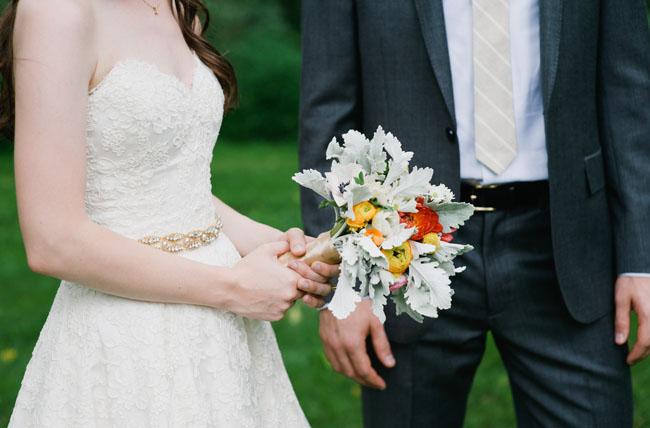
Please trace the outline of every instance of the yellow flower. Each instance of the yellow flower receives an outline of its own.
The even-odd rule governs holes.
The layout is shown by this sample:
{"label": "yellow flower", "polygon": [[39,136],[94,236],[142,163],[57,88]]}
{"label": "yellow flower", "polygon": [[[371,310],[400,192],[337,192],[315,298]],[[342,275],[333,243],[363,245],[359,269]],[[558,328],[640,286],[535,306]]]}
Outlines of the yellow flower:
{"label": "yellow flower", "polygon": [[364,201],[357,204],[353,206],[354,219],[346,218],[346,222],[351,228],[358,229],[362,228],[367,222],[371,221],[378,211],[374,205],[368,201]]}
{"label": "yellow flower", "polygon": [[423,241],[421,241],[425,244],[434,245],[438,250],[441,246],[441,242],[440,237],[437,233],[429,233],[425,235],[424,234]]}
{"label": "yellow flower", "polygon": [[17,359],[17,353],[16,349],[12,348],[8,348],[0,351],[0,362],[6,363],[10,363]]}
{"label": "yellow flower", "polygon": [[402,274],[407,270],[413,257],[410,242],[405,242],[405,243],[397,247],[387,250],[381,250],[388,260],[389,264],[388,271],[394,274]]}

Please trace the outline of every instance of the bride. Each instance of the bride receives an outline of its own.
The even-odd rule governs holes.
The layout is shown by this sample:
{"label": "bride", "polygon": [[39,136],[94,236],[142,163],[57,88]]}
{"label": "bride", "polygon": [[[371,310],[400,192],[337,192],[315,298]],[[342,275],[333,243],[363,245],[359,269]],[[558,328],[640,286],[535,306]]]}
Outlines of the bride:
{"label": "bride", "polygon": [[0,24],[0,66],[4,83],[1,98],[3,128],[15,131],[15,167],[20,223],[30,267],[33,271],[63,279],[28,366],[10,422],[10,427],[302,427],[308,425],[287,377],[269,321],[278,320],[298,298],[316,308],[330,289],[327,278],[335,275],[336,266],[295,262],[287,269],[276,257],[290,250],[295,257],[304,254],[306,237],[297,229],[284,233],[239,214],[211,194],[210,161],[223,115],[236,101],[237,87],[232,68],[224,58],[205,41],[198,16],[207,12],[200,0],[13,0]]}

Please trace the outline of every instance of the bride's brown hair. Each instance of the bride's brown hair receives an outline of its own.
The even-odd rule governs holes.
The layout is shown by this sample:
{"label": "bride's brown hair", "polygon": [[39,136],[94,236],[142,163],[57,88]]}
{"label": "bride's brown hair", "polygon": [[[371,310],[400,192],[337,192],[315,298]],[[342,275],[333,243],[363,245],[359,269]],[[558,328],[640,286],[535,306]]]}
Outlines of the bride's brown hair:
{"label": "bride's brown hair", "polygon": [[[175,13],[184,38],[187,44],[212,71],[219,80],[225,95],[225,111],[229,110],[236,105],[238,98],[238,87],[234,70],[229,61],[206,40],[205,36],[210,20],[209,12],[202,0],[169,0]],[[0,77],[2,78],[0,94],[0,132],[13,139],[15,104],[13,67],[14,63],[13,50],[13,36],[17,5],[19,0],[12,0],[0,17]],[[195,31],[199,22],[201,27],[200,32]]]}

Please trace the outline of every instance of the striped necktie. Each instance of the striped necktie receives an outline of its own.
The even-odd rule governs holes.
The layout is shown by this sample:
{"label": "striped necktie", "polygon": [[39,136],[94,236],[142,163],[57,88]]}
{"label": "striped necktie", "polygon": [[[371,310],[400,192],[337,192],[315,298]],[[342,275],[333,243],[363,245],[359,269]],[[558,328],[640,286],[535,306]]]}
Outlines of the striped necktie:
{"label": "striped necktie", "polygon": [[511,164],[517,153],[517,142],[514,113],[513,98],[512,71],[510,57],[509,0],[473,0],[473,46],[475,126],[475,147],[477,159],[496,174],[500,174]]}

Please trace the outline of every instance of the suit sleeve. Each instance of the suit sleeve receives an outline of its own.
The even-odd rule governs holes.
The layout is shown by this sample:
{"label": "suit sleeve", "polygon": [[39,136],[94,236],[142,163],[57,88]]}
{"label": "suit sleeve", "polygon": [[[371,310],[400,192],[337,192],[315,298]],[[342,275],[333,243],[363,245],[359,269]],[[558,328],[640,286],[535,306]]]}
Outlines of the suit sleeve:
{"label": "suit sleeve", "polygon": [[[303,0],[302,9],[302,65],[300,115],[300,167],[325,171],[328,167],[325,157],[326,147],[333,137],[337,137],[351,129],[360,129],[360,111],[359,59],[357,40],[357,18],[354,0]],[[331,228],[333,224],[333,213],[328,209],[318,209],[320,199],[310,191],[301,188],[301,203],[303,222],[307,233],[313,236]]]}
{"label": "suit sleeve", "polygon": [[650,34],[644,0],[601,0],[599,55],[599,110],[602,142],[609,187],[609,197],[613,218],[617,273],[640,272],[650,273],[650,167]]}

